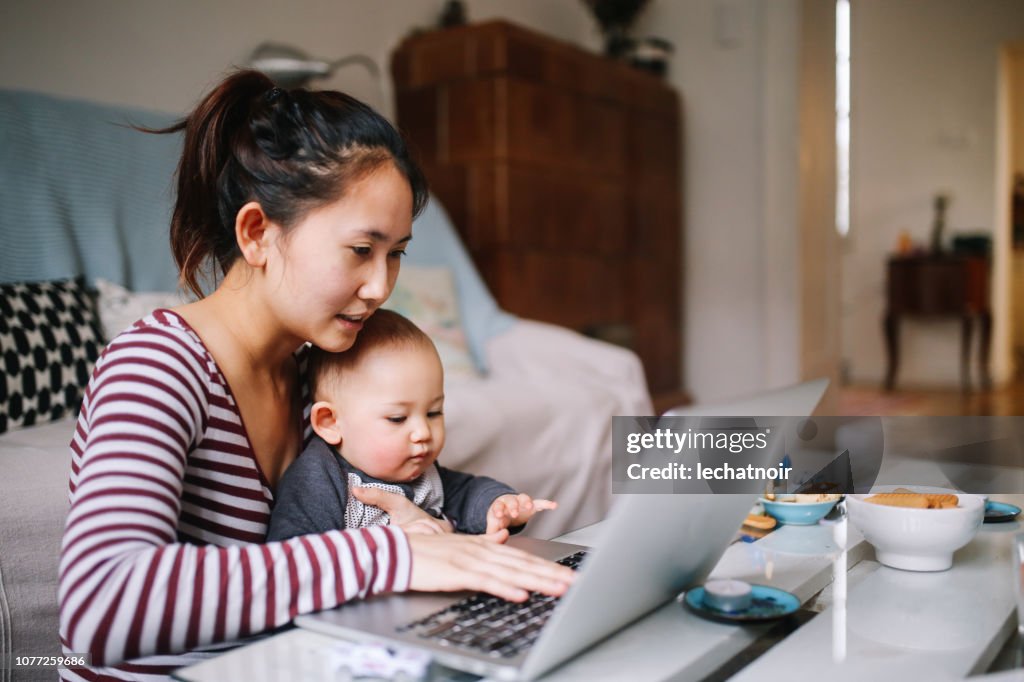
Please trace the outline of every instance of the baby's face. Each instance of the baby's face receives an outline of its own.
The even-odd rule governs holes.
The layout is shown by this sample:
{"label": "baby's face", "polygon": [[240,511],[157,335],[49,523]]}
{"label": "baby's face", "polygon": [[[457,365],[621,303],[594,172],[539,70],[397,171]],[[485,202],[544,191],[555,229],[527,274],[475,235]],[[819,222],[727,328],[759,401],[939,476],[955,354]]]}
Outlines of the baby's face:
{"label": "baby's face", "polygon": [[406,346],[375,349],[364,356],[356,367],[344,371],[330,399],[336,405],[341,437],[341,453],[351,464],[374,477],[391,482],[406,482],[417,478],[433,464],[444,445],[445,429],[443,410],[443,370],[436,352],[430,347]]}

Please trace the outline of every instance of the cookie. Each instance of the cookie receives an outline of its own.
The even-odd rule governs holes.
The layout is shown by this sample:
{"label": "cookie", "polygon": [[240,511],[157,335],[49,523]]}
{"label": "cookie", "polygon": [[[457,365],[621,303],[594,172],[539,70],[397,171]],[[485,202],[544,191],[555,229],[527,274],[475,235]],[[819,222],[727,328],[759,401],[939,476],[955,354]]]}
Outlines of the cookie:
{"label": "cookie", "polygon": [[958,498],[956,495],[948,494],[928,494],[927,496],[929,500],[929,508],[936,509],[954,508],[958,506]]}
{"label": "cookie", "polygon": [[883,505],[907,508],[930,509],[945,509],[958,507],[958,496],[951,494],[915,493],[904,492],[880,493],[865,499],[866,502]]}
{"label": "cookie", "polygon": [[914,508],[925,509],[929,508],[929,502],[926,495],[914,493],[881,493],[865,499],[866,502],[882,505],[907,508]]}
{"label": "cookie", "polygon": [[775,518],[765,515],[749,514],[744,521],[742,525],[764,530],[774,528],[777,522]]}

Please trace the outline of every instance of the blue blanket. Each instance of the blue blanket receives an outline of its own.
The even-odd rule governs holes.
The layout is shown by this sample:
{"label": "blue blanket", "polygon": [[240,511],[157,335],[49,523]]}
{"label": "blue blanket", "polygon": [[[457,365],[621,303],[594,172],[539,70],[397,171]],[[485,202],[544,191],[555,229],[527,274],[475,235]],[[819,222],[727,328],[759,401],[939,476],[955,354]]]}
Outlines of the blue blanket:
{"label": "blue blanket", "polygon": [[100,276],[136,290],[169,291],[176,289],[177,276],[168,245],[168,227],[173,195],[173,175],[180,149],[180,135],[147,135],[125,126],[131,123],[156,127],[168,125],[174,118],[169,115],[56,98],[28,92],[0,90],[0,282],[43,280],[84,274],[90,282]]}

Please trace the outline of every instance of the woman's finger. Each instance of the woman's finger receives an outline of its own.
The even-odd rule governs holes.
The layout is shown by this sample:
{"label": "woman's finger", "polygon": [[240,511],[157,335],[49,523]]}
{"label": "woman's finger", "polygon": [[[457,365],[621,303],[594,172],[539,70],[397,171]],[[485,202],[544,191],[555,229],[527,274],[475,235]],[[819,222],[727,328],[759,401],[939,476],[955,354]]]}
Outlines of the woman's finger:
{"label": "woman's finger", "polygon": [[533,502],[535,510],[541,511],[542,510],[553,510],[558,508],[558,503],[554,501],[543,499],[534,499]]}
{"label": "woman's finger", "polygon": [[388,492],[379,488],[365,487],[355,487],[351,489],[353,494],[361,503],[377,507],[390,514],[406,505],[402,503],[412,504],[409,500],[402,495],[396,493]]}
{"label": "woman's finger", "polygon": [[[510,580],[522,579],[530,583],[522,585],[528,589],[549,592],[553,589],[558,590],[559,586],[571,584],[576,577],[573,570],[510,546],[493,544],[480,547],[486,551],[478,553],[479,558],[490,563],[490,572],[498,572]],[[504,532],[507,538],[507,530]]]}
{"label": "woman's finger", "polygon": [[422,591],[455,590],[468,589],[485,591],[513,601],[522,601],[533,591],[557,596],[563,594],[575,577],[570,569],[494,542],[507,534],[504,530],[488,537],[449,535],[437,536],[407,535],[413,553],[411,589]]}
{"label": "woman's finger", "polygon": [[545,570],[538,566],[512,566],[500,561],[489,561],[483,570],[468,569],[473,573],[475,584],[470,588],[489,592],[513,601],[522,601],[528,597],[528,592],[539,592],[559,596],[567,590],[571,581],[549,576]]}
{"label": "woman's finger", "polygon": [[430,521],[436,521],[433,517],[402,495],[371,487],[357,487],[352,489],[353,495],[364,504],[378,507],[389,514],[392,524],[403,527],[419,520]]}

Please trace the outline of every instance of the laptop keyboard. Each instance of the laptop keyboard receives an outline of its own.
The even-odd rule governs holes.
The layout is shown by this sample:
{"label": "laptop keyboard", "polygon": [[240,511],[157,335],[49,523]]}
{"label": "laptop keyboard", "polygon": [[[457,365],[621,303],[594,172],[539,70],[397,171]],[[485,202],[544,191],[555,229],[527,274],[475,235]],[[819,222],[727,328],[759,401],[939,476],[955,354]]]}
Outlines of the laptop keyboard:
{"label": "laptop keyboard", "polygon": [[[422,638],[434,640],[442,644],[470,649],[498,658],[507,658],[517,655],[533,644],[560,598],[534,592],[525,602],[516,603],[483,593],[473,595],[425,617],[398,627],[398,632],[411,632]],[[586,555],[585,550],[561,559],[557,563],[577,569]]]}

